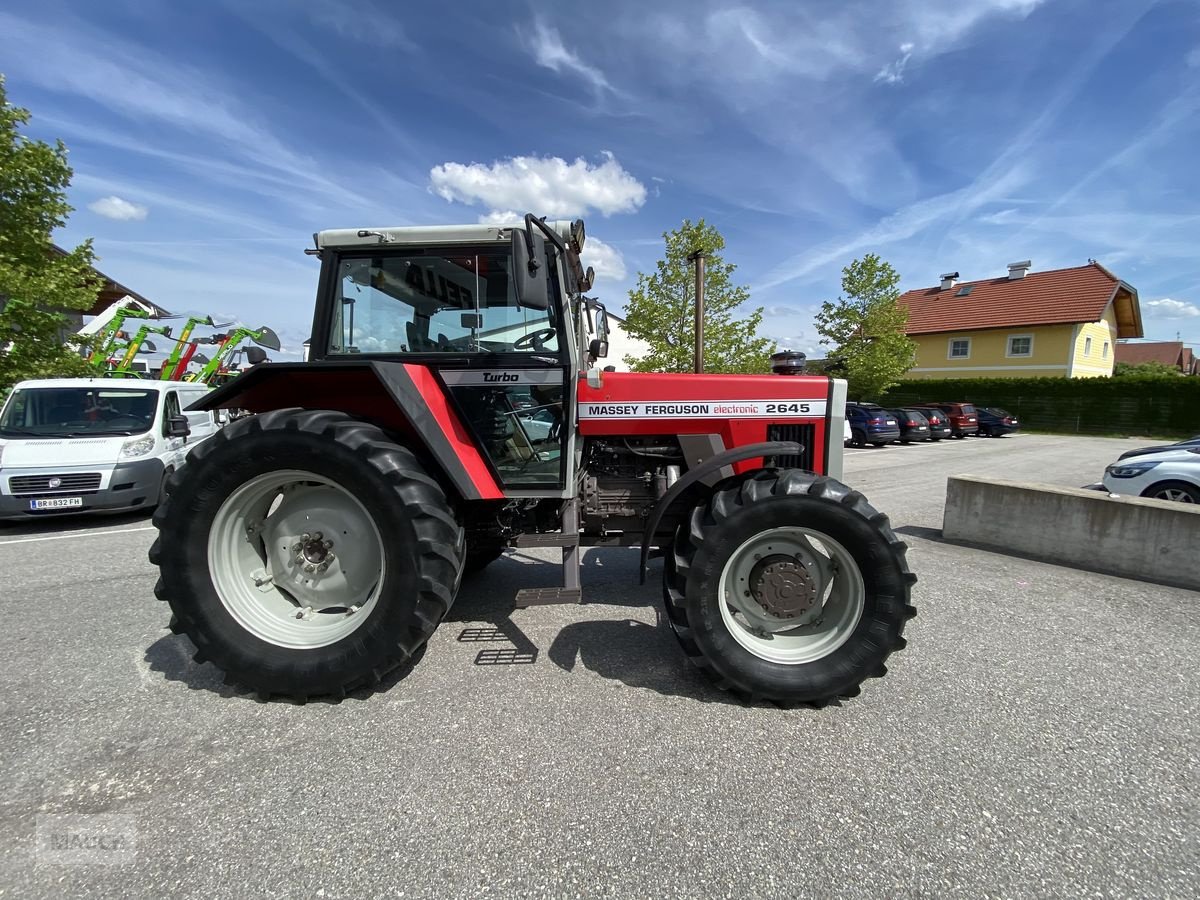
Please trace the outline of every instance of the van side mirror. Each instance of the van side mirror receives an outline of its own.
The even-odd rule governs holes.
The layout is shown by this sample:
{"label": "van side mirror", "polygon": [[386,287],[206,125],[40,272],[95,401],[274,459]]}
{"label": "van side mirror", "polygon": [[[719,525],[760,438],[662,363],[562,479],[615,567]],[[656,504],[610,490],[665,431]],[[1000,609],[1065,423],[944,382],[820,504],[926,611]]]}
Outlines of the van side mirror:
{"label": "van side mirror", "polygon": [[589,355],[594,359],[599,359],[606,358],[608,354],[608,341],[597,339],[592,339],[589,345]]}
{"label": "van side mirror", "polygon": [[167,436],[173,438],[187,438],[190,434],[190,426],[186,416],[181,415],[172,417],[168,420],[167,429]]}
{"label": "van side mirror", "polygon": [[534,234],[531,227],[527,226],[524,230],[516,228],[512,229],[512,256],[515,287],[519,305],[531,309],[545,310],[549,308],[550,300],[545,242],[540,234]]}

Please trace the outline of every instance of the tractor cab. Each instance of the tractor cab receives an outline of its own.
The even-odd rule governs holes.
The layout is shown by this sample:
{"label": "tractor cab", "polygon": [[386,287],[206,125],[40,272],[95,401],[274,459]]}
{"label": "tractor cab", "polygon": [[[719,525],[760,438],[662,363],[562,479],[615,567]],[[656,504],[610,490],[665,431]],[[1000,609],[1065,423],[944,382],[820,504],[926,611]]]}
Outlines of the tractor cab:
{"label": "tractor cab", "polygon": [[562,496],[572,483],[577,462],[570,397],[577,373],[586,368],[591,339],[598,318],[605,329],[603,307],[582,298],[593,276],[578,263],[585,238],[582,221],[545,223],[530,216],[522,226],[328,231],[315,235],[323,263],[322,293],[317,310],[323,333],[316,334],[311,359],[331,361],[376,359],[388,365],[420,365],[435,375],[505,494],[518,490],[527,496]]}

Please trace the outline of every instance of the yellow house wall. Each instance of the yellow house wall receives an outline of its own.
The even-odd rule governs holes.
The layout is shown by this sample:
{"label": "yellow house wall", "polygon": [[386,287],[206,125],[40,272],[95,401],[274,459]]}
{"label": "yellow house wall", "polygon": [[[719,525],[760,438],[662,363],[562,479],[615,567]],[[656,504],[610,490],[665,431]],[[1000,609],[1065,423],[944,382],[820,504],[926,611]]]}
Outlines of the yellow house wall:
{"label": "yellow house wall", "polygon": [[[1024,328],[973,330],[912,336],[917,345],[917,363],[904,377],[910,379],[1026,377],[1067,377],[1072,356],[1072,348],[1077,337],[1081,340],[1074,325],[1055,325]],[[1024,357],[1007,357],[1009,337],[1026,335],[1033,336],[1032,354]],[[970,356],[965,359],[949,359],[951,340],[970,338]],[[1099,345],[1095,341],[1094,353],[1098,361]]]}
{"label": "yellow house wall", "polygon": [[[1102,321],[1081,325],[1072,348],[1071,366],[1069,377],[1106,377],[1111,376],[1114,364],[1117,324],[1114,312],[1109,306]],[[1089,336],[1091,340],[1090,353],[1085,353]],[[1107,344],[1107,354],[1105,354],[1105,344]]]}

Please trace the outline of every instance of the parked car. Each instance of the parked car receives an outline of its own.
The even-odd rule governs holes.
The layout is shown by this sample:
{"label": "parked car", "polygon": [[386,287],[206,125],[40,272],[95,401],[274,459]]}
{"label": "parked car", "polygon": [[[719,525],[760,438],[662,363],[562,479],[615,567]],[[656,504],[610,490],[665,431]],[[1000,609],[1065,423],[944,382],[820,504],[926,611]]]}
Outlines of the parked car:
{"label": "parked car", "polygon": [[929,402],[931,403],[913,404],[915,408],[922,410],[928,408],[940,410],[944,415],[951,427],[953,437],[959,439],[969,435],[977,434],[979,429],[976,409],[973,404],[957,402]]}
{"label": "parked car", "polygon": [[915,441],[927,441],[931,439],[930,427],[928,420],[919,410],[905,408],[889,409],[889,413],[896,417],[900,431],[900,442],[905,443],[911,443]]}
{"label": "parked car", "polygon": [[1146,447],[1126,451],[1117,458],[1121,460],[1128,458],[1170,450],[1179,449],[1185,449],[1200,446],[1200,435],[1192,438],[1172,444]]}
{"label": "parked car", "polygon": [[1106,468],[1103,478],[1104,487],[1111,493],[1131,495],[1190,503],[1200,503],[1200,446],[1187,448],[1172,449],[1115,462]]}
{"label": "parked car", "polygon": [[930,441],[938,441],[952,436],[953,430],[945,414],[941,410],[933,408],[926,408],[916,410],[923,413],[930,425]]}
{"label": "parked car", "polygon": [[210,390],[205,384],[136,379],[70,378],[18,382],[0,412],[0,519],[18,519],[50,515],[154,508],[159,502],[167,474],[183,465],[190,450],[220,429],[218,418],[211,412],[189,412],[186,407],[203,398]]}
{"label": "parked car", "polygon": [[1000,437],[1019,431],[1018,419],[1003,409],[991,407],[977,407],[978,433],[983,436]]}
{"label": "parked car", "polygon": [[861,445],[869,443],[879,447],[900,438],[900,429],[895,416],[876,404],[864,403],[848,403],[846,407],[846,417],[851,426],[852,444]]}

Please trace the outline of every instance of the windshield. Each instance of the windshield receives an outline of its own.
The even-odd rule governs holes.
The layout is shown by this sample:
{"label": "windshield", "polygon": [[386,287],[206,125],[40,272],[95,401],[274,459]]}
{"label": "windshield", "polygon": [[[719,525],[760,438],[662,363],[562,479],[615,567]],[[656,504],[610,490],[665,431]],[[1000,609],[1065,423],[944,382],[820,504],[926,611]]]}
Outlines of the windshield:
{"label": "windshield", "polygon": [[129,388],[114,388],[106,386],[25,388],[14,391],[0,416],[0,437],[55,437],[80,435],[131,435],[148,431],[155,418],[158,393],[152,390]]}
{"label": "windshield", "polygon": [[477,352],[558,353],[559,345],[554,304],[547,311],[519,306],[510,273],[511,257],[507,247],[483,251],[342,259],[339,263],[335,316],[330,348],[331,354]]}

